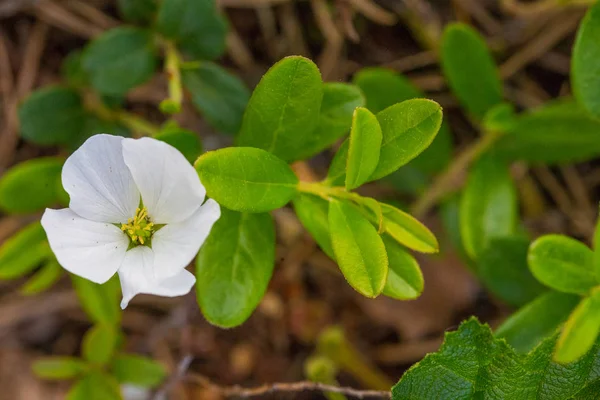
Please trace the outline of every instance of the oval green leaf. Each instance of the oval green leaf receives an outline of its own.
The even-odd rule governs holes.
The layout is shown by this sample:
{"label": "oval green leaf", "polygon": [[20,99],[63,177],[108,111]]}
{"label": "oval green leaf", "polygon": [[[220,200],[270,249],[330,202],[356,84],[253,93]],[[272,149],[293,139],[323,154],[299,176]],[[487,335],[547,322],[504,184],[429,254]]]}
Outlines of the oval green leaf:
{"label": "oval green leaf", "polygon": [[311,234],[319,246],[330,258],[335,259],[330,237],[328,217],[328,202],[320,197],[306,194],[299,194],[293,201],[294,209],[298,218],[307,231]]}
{"label": "oval green leaf", "polygon": [[27,296],[38,294],[46,290],[56,283],[60,278],[62,276],[63,270],[59,263],[54,259],[48,261],[20,288],[20,293]]}
{"label": "oval green leaf", "polygon": [[38,359],[33,363],[32,368],[34,374],[38,377],[43,379],[56,380],[72,379],[82,374],[86,369],[86,364],[82,360],[72,357],[48,357]]}
{"label": "oval green leaf", "polygon": [[3,243],[0,247],[0,279],[4,280],[17,278],[30,272],[38,266],[47,258],[52,256],[45,232],[40,223],[36,221],[15,234]]}
{"label": "oval green leaf", "polygon": [[179,150],[189,162],[193,164],[202,152],[202,144],[198,135],[194,132],[177,127],[173,127],[162,131],[153,137],[158,140],[165,142]]}
{"label": "oval green leaf", "polygon": [[376,117],[370,111],[365,108],[357,108],[354,112],[352,127],[350,136],[348,154],[346,164],[346,173],[345,186],[348,191],[357,188],[367,181],[376,168],[379,161],[380,151],[382,140],[382,132]]}
{"label": "oval green leaf", "polygon": [[332,245],[338,264],[345,278],[352,287],[364,296],[374,298],[382,292],[386,282],[388,273],[388,259],[383,241],[371,223],[352,204],[331,199],[329,206],[329,223]]}
{"label": "oval green leaf", "polygon": [[122,400],[121,391],[117,381],[111,376],[103,372],[95,370],[86,375],[73,386],[72,386],[65,399],[66,400]]}
{"label": "oval green leaf", "polygon": [[574,93],[578,101],[591,113],[596,117],[600,119],[600,65],[597,60],[600,60],[600,42],[598,39],[600,36],[600,3],[596,3],[588,11],[579,28],[573,50],[571,78]]}
{"label": "oval green leaf", "polygon": [[363,68],[353,77],[353,83],[359,87],[364,94],[367,108],[374,113],[378,113],[383,110],[397,103],[419,97],[423,97],[423,93],[418,89],[405,77],[391,70],[377,67]]}
{"label": "oval green leaf", "polygon": [[119,383],[126,383],[138,386],[151,388],[159,385],[167,377],[167,371],[163,365],[151,359],[137,355],[131,354],[118,354],[113,360],[111,364],[111,372]]}
{"label": "oval green leaf", "polygon": [[213,324],[221,327],[228,328],[242,324],[252,313],[263,297],[272,275],[275,261],[275,231],[272,217],[266,213],[256,214],[240,213],[223,209],[221,217],[215,224],[207,240],[199,253],[196,264],[196,272],[197,282],[196,287],[198,303],[206,319]]}
{"label": "oval green leaf", "polygon": [[389,263],[389,270],[387,279],[382,293],[386,296],[400,300],[411,300],[419,297],[423,290],[424,286],[424,282],[422,272],[416,259],[405,250],[394,240],[386,236],[383,237]]}
{"label": "oval green leaf", "polygon": [[413,250],[424,253],[435,253],[440,249],[436,238],[426,226],[409,214],[387,204],[381,203],[383,218],[383,230],[399,243]]}
{"label": "oval green leaf", "polygon": [[257,148],[232,147],[209,152],[202,155],[197,161],[195,165],[201,181],[206,188],[209,197],[213,198],[220,204],[232,210],[244,212],[264,212],[282,207],[286,204],[296,195],[298,180],[295,174],[285,162],[268,152]]}
{"label": "oval green leaf", "polygon": [[547,286],[562,292],[578,294],[586,294],[590,289],[599,284],[594,272],[593,261],[593,252],[584,244],[574,239],[561,235],[546,235],[539,238],[531,244],[528,255],[528,261],[529,267],[535,277],[541,282]]}
{"label": "oval green leaf", "polygon": [[96,323],[111,325],[117,324],[120,320],[121,316],[120,301],[120,289],[116,275],[104,284],[100,285],[74,275],[71,275],[73,285],[80,302],[81,306],[91,320]]}
{"label": "oval green leaf", "polygon": [[102,366],[107,364],[111,360],[117,345],[117,340],[118,336],[115,327],[107,324],[97,324],[90,329],[84,336],[82,344],[82,354],[87,361],[93,364]]}
{"label": "oval green leaf", "polygon": [[147,23],[151,22],[157,10],[157,0],[118,0],[117,4],[120,15],[127,21],[135,23]]}

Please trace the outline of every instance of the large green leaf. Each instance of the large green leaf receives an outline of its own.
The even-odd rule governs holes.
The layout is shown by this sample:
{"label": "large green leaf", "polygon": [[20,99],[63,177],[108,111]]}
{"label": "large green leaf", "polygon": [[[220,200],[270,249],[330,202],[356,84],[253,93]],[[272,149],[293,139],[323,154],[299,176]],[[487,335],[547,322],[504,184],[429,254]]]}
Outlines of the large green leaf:
{"label": "large green leaf", "polygon": [[193,105],[199,110],[209,123],[222,132],[236,135],[240,129],[244,112],[250,96],[250,92],[244,83],[236,76],[216,64],[209,62],[204,62],[194,69],[186,69],[182,71],[182,77],[183,85],[191,92]]}
{"label": "large green leaf", "polygon": [[275,232],[272,217],[266,213],[256,214],[240,213],[223,209],[221,217],[215,224],[207,240],[199,253],[196,264],[196,272],[197,282],[196,286],[198,302],[206,319],[217,326],[229,328],[242,324],[252,313],[262,299],[272,275],[275,261]]}
{"label": "large green leaf", "polygon": [[499,160],[488,156],[484,156],[474,164],[469,174],[466,187],[463,192],[460,205],[460,223],[461,235],[465,249],[472,259],[476,259],[480,256],[490,239],[495,236],[505,236],[513,234],[516,228],[518,209],[516,190],[507,165]]}
{"label": "large green leaf", "polygon": [[111,376],[99,371],[91,371],[74,385],[70,390],[66,397],[66,400],[121,400],[122,398],[121,391],[117,381]]}
{"label": "large green leaf", "polygon": [[566,236],[553,234],[540,237],[531,244],[528,255],[528,262],[530,270],[538,280],[549,287],[562,292],[578,294],[585,294],[599,283],[595,275],[593,264],[593,253],[585,244]]}
{"label": "large green leaf", "polygon": [[163,381],[167,375],[167,371],[163,365],[151,359],[132,354],[119,354],[112,360],[111,371],[115,378],[121,383],[126,383],[143,387],[155,387]]}
{"label": "large green leaf", "polygon": [[82,360],[72,357],[49,357],[38,359],[32,364],[32,369],[35,375],[40,378],[52,380],[57,380],[72,379],[82,374],[87,368],[86,363]]}
{"label": "large green leaf", "polygon": [[600,3],[596,2],[587,13],[580,26],[573,50],[571,78],[574,94],[587,110],[597,117],[600,117],[600,62],[600,42],[598,39],[600,36]]}
{"label": "large green leaf", "polygon": [[46,259],[52,255],[45,232],[38,220],[15,234],[3,243],[0,247],[0,279],[13,279],[24,275],[30,272],[42,263]]}
{"label": "large green leaf", "polygon": [[231,147],[205,153],[198,159],[195,165],[201,181],[206,188],[208,195],[222,205],[232,210],[244,212],[263,212],[282,207],[286,204],[296,195],[298,180],[295,174],[285,162],[268,152],[260,149],[248,147]]}
{"label": "large green leaf", "polygon": [[35,212],[59,203],[60,197],[59,190],[62,190],[60,178],[64,159],[56,157],[44,157],[25,161],[15,166],[6,172],[0,179],[0,209],[8,213],[22,214]]}
{"label": "large green leaf", "polygon": [[467,25],[460,23],[454,23],[447,26],[442,36],[441,47],[441,60],[444,73],[452,90],[463,106],[472,114],[478,118],[482,118],[487,111],[502,101],[502,83],[493,59],[484,40],[477,31]]}
{"label": "large green leaf", "polygon": [[117,5],[121,16],[126,20],[135,23],[147,23],[152,20],[157,9],[157,0],[118,0]]}
{"label": "large green leaf", "polygon": [[593,349],[578,362],[562,365],[552,361],[552,353],[556,338],[549,338],[527,355],[517,354],[504,340],[495,338],[487,325],[482,325],[474,318],[460,325],[457,331],[446,334],[444,343],[438,352],[428,355],[420,362],[407,371],[392,391],[392,400],[418,400],[425,399],[448,400],[470,400],[483,399],[494,400],[515,399],[532,400],[595,399],[589,395],[595,388],[596,394],[600,383],[600,375],[597,367],[600,363],[600,344],[596,343]]}
{"label": "large green leaf", "polygon": [[357,188],[367,181],[378,165],[382,140],[382,131],[378,121],[375,115],[365,108],[357,108],[354,113],[351,133],[349,139],[349,146],[347,160],[345,186],[348,191]]}
{"label": "large green leaf", "polygon": [[307,194],[299,194],[293,201],[294,209],[298,218],[307,231],[311,234],[320,247],[330,258],[335,259],[329,231],[328,212],[329,205],[327,201],[319,197]]}
{"label": "large green leaf", "polygon": [[118,335],[115,326],[104,324],[97,324],[90,329],[84,336],[82,344],[82,353],[85,359],[89,362],[98,365],[106,365],[111,359],[116,348]]}
{"label": "large green leaf", "polygon": [[154,75],[157,65],[157,51],[152,32],[132,27],[118,27],[104,33],[90,43],[84,52],[82,63],[84,70],[89,74],[92,86],[102,94],[119,96],[123,95],[129,90],[148,81]]}
{"label": "large green leaf", "polygon": [[323,86],[320,73],[316,65],[311,61],[302,57],[295,56],[285,58],[274,65],[263,77],[255,89],[251,97],[243,119],[241,130],[238,137],[238,145],[256,147],[266,150],[287,161],[297,160],[311,144],[310,136],[318,123],[323,94]]}
{"label": "large green leaf", "polygon": [[424,286],[423,276],[418,263],[415,258],[404,249],[394,240],[389,237],[385,236],[383,238],[389,262],[389,270],[387,279],[382,293],[386,296],[401,300],[411,300],[416,298],[422,293]]}
{"label": "large green leaf", "polygon": [[377,297],[383,290],[388,276],[388,259],[383,241],[373,226],[353,204],[342,201],[330,200],[328,218],[332,245],[337,262],[348,283],[357,291],[367,297]]}
{"label": "large green leaf", "polygon": [[438,251],[439,247],[437,240],[428,228],[419,221],[410,215],[388,204],[380,203],[383,219],[383,230],[399,243],[413,250],[424,253],[434,253]]}
{"label": "large green leaf", "polygon": [[104,284],[100,285],[74,275],[71,275],[73,285],[79,299],[81,306],[88,316],[93,322],[111,325],[117,324],[120,320],[121,316],[121,311],[119,307],[119,298],[120,292],[118,282],[116,276],[112,278]]}

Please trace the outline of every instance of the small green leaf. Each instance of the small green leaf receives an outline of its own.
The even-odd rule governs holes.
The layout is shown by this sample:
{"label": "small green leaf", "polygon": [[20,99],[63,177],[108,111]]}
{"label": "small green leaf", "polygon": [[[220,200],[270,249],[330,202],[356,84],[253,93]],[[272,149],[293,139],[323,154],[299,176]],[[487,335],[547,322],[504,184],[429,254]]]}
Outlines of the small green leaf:
{"label": "small green leaf", "polygon": [[386,282],[388,273],[388,259],[383,241],[373,226],[361,213],[356,207],[349,203],[331,200],[329,206],[329,223],[332,245],[338,264],[348,283],[357,291],[367,297],[376,297],[382,292]]}
{"label": "small green leaf", "polygon": [[527,304],[511,315],[498,327],[495,333],[496,336],[504,339],[519,352],[528,352],[535,348],[543,340],[550,337],[557,332],[559,326],[564,322],[580,300],[580,296],[553,291],[548,291]]}
{"label": "small green leaf", "polygon": [[349,147],[347,159],[345,185],[347,190],[351,190],[357,188],[367,181],[376,168],[378,163],[382,139],[382,132],[376,117],[369,111],[365,108],[357,108],[354,113],[352,127],[349,142]]}
{"label": "small green leaf", "polygon": [[205,153],[198,159],[195,165],[201,181],[206,188],[208,195],[222,205],[232,210],[244,212],[264,212],[282,207],[286,204],[296,195],[298,180],[291,168],[283,161],[270,153],[261,149],[246,147],[231,147]]}
{"label": "small green leaf", "polygon": [[463,106],[477,118],[482,118],[489,109],[502,102],[502,84],[496,66],[484,40],[479,33],[467,25],[460,23],[448,24],[442,36],[441,47],[441,60],[444,73],[452,90]]}
{"label": "small green leaf", "polygon": [[[59,263],[55,259],[51,259],[44,264],[39,271],[36,272],[20,289],[20,293],[24,295],[33,295],[38,294],[48,289],[58,281],[62,275],[63,270]],[[2,268],[0,268],[0,276],[1,272]]]}
{"label": "small green leaf", "polygon": [[514,105],[507,103],[500,103],[487,111],[483,119],[482,124],[486,132],[510,132],[515,126],[517,117],[515,113]]}
{"label": "small green leaf", "polygon": [[53,145],[66,144],[79,135],[84,125],[85,113],[81,97],[74,89],[58,86],[48,86],[33,93],[20,105],[18,113],[21,130],[21,136],[26,140],[39,145]]}
{"label": "small green leaf", "polygon": [[66,400],[121,400],[122,398],[121,391],[117,381],[111,376],[99,371],[92,371],[76,383],[67,394]]}
{"label": "small green leaf", "polygon": [[328,212],[328,202],[320,197],[306,194],[299,194],[293,201],[294,209],[298,218],[307,231],[311,234],[319,246],[330,258],[335,259],[329,231]]}
{"label": "small green leaf", "polygon": [[516,189],[510,175],[508,165],[490,156],[483,156],[472,167],[468,177],[466,187],[463,192],[460,204],[460,223],[461,235],[465,249],[470,257],[475,260],[480,256],[490,239],[495,236],[505,236],[513,234],[516,228],[518,209]]}
{"label": "small green leaf", "polygon": [[584,244],[574,239],[561,235],[546,235],[539,238],[531,244],[528,255],[528,262],[530,270],[537,279],[547,286],[562,292],[586,295],[590,289],[598,284],[594,271],[593,262],[593,252]]}
{"label": "small green leaf", "polygon": [[179,150],[189,162],[193,164],[202,152],[202,144],[198,135],[194,132],[176,127],[163,130],[153,137],[158,140],[165,142]]}
{"label": "small green leaf", "polygon": [[547,289],[534,278],[527,265],[527,255],[530,242],[527,238],[516,236],[507,236],[505,237],[494,237],[489,240],[488,244],[480,255],[477,261],[479,275],[488,290],[508,304],[513,306],[518,307],[530,302]]}
{"label": "small green leaf", "polygon": [[120,383],[127,383],[139,386],[152,388],[157,386],[167,377],[167,372],[163,365],[151,359],[133,354],[119,354],[113,359],[111,367],[111,372]]}
{"label": "small green leaf", "polygon": [[6,172],[0,179],[0,208],[8,213],[19,214],[31,213],[42,210],[59,202],[58,191],[60,181],[60,177],[64,160],[56,157],[45,157],[25,161],[15,166]]}
{"label": "small green leaf", "polygon": [[97,324],[90,329],[84,336],[82,346],[82,352],[85,359],[91,363],[102,366],[107,364],[111,360],[117,345],[117,332],[114,326],[103,324]]}
{"label": "small green leaf", "polygon": [[101,94],[121,96],[131,89],[146,82],[154,75],[157,65],[156,47],[152,33],[138,28],[128,27],[117,27],[106,32],[90,42],[84,53],[82,62],[84,70],[89,74],[92,86]]}
{"label": "small green leaf", "polygon": [[118,0],[117,4],[119,12],[123,19],[130,22],[143,24],[151,22],[157,10],[157,4],[156,0]]}
{"label": "small green leaf", "polygon": [[30,272],[42,263],[44,260],[52,255],[45,232],[38,220],[15,234],[3,243],[0,247],[0,279],[13,279],[24,275]]}
{"label": "small green leaf", "polygon": [[382,203],[381,206],[384,220],[383,223],[383,229],[388,234],[397,242],[413,250],[424,253],[434,253],[439,250],[439,246],[437,240],[427,227],[410,215],[392,206]]}
{"label": "small green leaf", "polygon": [[71,51],[63,61],[61,68],[61,75],[67,82],[71,86],[75,88],[85,88],[89,83],[89,78],[82,65],[83,51],[78,49]]}
{"label": "small green leaf", "polygon": [[573,50],[571,78],[574,93],[578,101],[591,113],[596,117],[600,119],[600,66],[597,61],[600,59],[600,43],[597,38],[600,37],[600,3],[596,2],[588,11],[579,28]]}
{"label": "small green leaf", "polygon": [[319,70],[313,62],[303,57],[294,56],[285,58],[274,65],[263,77],[255,89],[251,97],[243,119],[241,130],[238,137],[237,145],[256,147],[266,150],[286,161],[295,161],[311,144],[311,133],[318,123],[323,94],[323,86]]}
{"label": "small green leaf", "polygon": [[228,27],[226,20],[218,11],[213,0],[161,0],[157,20],[157,30],[168,38],[174,40],[179,48],[194,59],[211,60],[219,57],[225,50],[226,45],[225,41]]}
{"label": "small green leaf", "polygon": [[418,263],[415,258],[400,246],[397,242],[386,236],[383,238],[389,262],[389,271],[383,293],[386,296],[400,300],[411,300],[419,297],[423,290],[424,286],[423,276]]}
{"label": "small green leaf", "polygon": [[109,325],[113,325],[119,323],[121,316],[121,311],[119,305],[119,288],[116,277],[111,278],[107,283],[100,285],[71,274],[72,282],[83,309],[91,320],[96,323],[101,323]]}
{"label": "small green leaf", "polygon": [[377,118],[380,124],[383,135],[379,164],[369,180],[377,180],[395,171],[422,153],[433,141],[440,128],[442,120],[442,109],[436,102],[424,99],[413,99],[396,104],[378,113]]}
{"label": "small green leaf", "polygon": [[325,183],[331,186],[343,186],[345,182],[345,175],[347,160],[348,151],[349,145],[349,141],[345,140],[341,145],[335,155],[330,165]]}
{"label": "small green leaf", "polygon": [[416,98],[424,97],[422,92],[418,89],[405,77],[391,70],[375,67],[373,68],[362,68],[353,78],[353,83],[357,85],[363,92],[366,100],[366,107],[374,113],[378,113],[383,110],[397,103]]}
{"label": "small green leaf", "polygon": [[197,281],[196,288],[198,302],[206,319],[213,324],[221,327],[228,328],[240,325],[250,316],[264,295],[273,271],[275,260],[275,231],[272,217],[266,213],[256,214],[240,213],[223,209],[221,217],[215,224],[207,240],[201,249],[196,262],[196,273]]}
{"label": "small green leaf", "polygon": [[558,339],[554,356],[554,360],[560,363],[569,363],[578,360],[592,348],[600,332],[600,288],[597,288],[590,293],[589,297],[585,297],[574,310],[566,322]]}
{"label": "small green leaf", "polygon": [[182,70],[182,78],[184,87],[191,92],[193,104],[203,115],[210,124],[224,133],[237,134],[241,127],[243,115],[250,97],[250,93],[247,87],[240,79],[223,68],[211,62],[202,62],[198,68]]}
{"label": "small green leaf", "polygon": [[81,375],[82,373],[86,371],[87,366],[82,360],[72,357],[50,357],[46,358],[37,359],[32,366],[33,373],[39,378],[53,380],[60,380],[71,379]]}

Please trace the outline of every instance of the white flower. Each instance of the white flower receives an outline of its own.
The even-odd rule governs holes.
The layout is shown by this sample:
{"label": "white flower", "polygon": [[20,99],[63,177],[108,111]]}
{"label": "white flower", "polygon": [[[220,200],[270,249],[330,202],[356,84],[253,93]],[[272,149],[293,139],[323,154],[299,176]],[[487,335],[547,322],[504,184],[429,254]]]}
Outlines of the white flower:
{"label": "white flower", "polygon": [[104,283],[118,271],[123,292],[122,309],[138,292],[172,297],[188,293],[195,282],[195,277],[185,269],[197,253],[208,235],[212,226],[220,216],[220,206],[213,200],[207,200],[203,205],[205,190],[194,169],[178,150],[165,143],[151,138],[131,139],[102,134],[90,138],[66,160],[62,173],[62,183],[70,198],[69,208],[58,210],[46,209],[41,221],[52,249],[61,265],[70,272],[97,283]]}

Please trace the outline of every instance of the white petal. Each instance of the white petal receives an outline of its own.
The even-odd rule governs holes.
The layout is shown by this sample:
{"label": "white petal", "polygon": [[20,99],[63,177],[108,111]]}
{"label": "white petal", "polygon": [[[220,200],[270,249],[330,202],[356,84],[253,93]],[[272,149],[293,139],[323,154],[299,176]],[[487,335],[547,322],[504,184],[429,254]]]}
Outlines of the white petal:
{"label": "white petal", "polygon": [[174,297],[187,294],[191,289],[196,281],[195,275],[184,269],[174,276],[160,281],[152,287],[147,289],[143,293],[167,297]]}
{"label": "white petal", "polygon": [[153,235],[152,242],[152,248],[155,254],[155,260],[156,266],[155,271],[157,278],[163,279],[174,275],[187,266],[195,256],[206,239],[213,225],[220,218],[220,207],[214,200],[209,199],[188,219],[180,223],[168,224],[159,230]]}
{"label": "white petal", "polygon": [[124,139],[123,144],[123,153],[125,162],[129,168],[140,191],[144,205],[147,209],[152,222],[160,224],[179,222],[191,216],[205,198],[205,190],[194,168],[179,151],[164,142],[149,138],[140,139]]}
{"label": "white petal", "polygon": [[82,217],[98,222],[123,223],[135,215],[135,211],[139,203],[140,196],[132,176],[123,159],[122,145],[123,137],[101,134],[91,137],[67,159],[62,171],[62,181],[64,188],[70,196],[70,208]]}
{"label": "white petal", "polygon": [[112,224],[91,221],[83,218],[69,209],[56,210],[46,209],[41,221],[47,235],[50,246],[60,264],[67,270],[72,273],[97,283],[104,283],[118,270],[125,256],[129,243],[128,237],[118,228]]}

